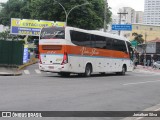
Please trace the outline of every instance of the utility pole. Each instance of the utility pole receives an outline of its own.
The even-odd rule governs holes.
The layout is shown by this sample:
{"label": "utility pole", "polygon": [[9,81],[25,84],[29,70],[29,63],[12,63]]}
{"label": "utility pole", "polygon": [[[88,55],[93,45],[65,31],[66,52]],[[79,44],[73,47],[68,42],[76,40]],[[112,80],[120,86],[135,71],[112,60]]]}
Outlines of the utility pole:
{"label": "utility pole", "polygon": [[[116,13],[120,15],[119,18],[120,16],[119,20],[119,24],[121,24],[121,16],[124,15],[129,14],[124,12],[122,13],[121,11],[120,13]],[[119,29],[119,36],[121,32]]]}
{"label": "utility pole", "polygon": [[106,25],[106,21],[107,17],[106,17],[108,6],[107,0],[104,0],[104,32],[106,32],[107,26]]}
{"label": "utility pole", "polygon": [[146,61],[146,54],[147,42],[147,33],[145,31],[145,36],[144,47],[145,45],[144,50],[144,58]]}
{"label": "utility pole", "polygon": [[145,31],[145,45],[147,42],[147,33]]}

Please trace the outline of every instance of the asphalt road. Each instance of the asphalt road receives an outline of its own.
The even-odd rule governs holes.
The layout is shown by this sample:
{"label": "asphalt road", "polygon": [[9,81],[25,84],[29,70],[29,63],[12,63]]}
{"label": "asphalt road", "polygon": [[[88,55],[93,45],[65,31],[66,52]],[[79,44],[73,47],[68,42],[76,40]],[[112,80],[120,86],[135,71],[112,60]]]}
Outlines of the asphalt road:
{"label": "asphalt road", "polygon": [[[156,75],[147,73],[138,73],[132,72],[128,73],[124,76],[118,76],[114,74],[106,74],[105,76],[99,75],[92,75],[92,77],[86,78],[80,77],[73,75],[69,78],[63,78],[55,74],[37,72],[38,67],[37,64],[29,67],[25,71],[22,76],[0,76],[0,111],[141,111],[153,107],[153,110],[158,108],[152,106],[157,106],[160,102],[160,75]],[[90,118],[94,120],[100,119],[105,120],[117,120],[121,118]],[[60,118],[53,118],[58,120],[62,118]],[[48,119],[54,119],[52,118],[45,118]],[[69,118],[74,120],[75,118]],[[89,118],[83,118],[87,120]]]}

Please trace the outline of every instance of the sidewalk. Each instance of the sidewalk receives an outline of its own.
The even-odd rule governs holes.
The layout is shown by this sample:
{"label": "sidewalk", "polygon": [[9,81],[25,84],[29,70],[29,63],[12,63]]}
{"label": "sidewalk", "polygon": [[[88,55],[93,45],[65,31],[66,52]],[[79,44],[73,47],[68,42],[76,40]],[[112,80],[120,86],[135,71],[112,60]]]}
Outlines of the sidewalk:
{"label": "sidewalk", "polygon": [[22,69],[23,69],[28,66],[29,66],[38,62],[38,59],[34,58],[29,61],[28,62],[28,63],[22,65],[17,68],[5,67],[1,67],[0,65],[0,76],[17,76],[22,75]]}
{"label": "sidewalk", "polygon": [[160,69],[156,69],[151,67],[152,66],[146,67],[148,66],[137,65],[137,67],[133,70],[137,72],[139,71],[140,72],[144,72],[155,73],[159,73],[160,75]]}
{"label": "sidewalk", "polygon": [[16,68],[4,67],[0,67],[0,76],[17,76],[22,75],[22,74],[21,70],[19,70]]}

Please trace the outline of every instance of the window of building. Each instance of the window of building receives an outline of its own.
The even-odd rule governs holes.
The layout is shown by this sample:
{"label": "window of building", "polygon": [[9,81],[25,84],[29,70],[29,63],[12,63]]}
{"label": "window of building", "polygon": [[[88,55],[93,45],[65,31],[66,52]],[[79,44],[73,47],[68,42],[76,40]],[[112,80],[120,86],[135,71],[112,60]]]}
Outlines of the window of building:
{"label": "window of building", "polygon": [[137,31],[139,28],[137,25],[136,27]]}

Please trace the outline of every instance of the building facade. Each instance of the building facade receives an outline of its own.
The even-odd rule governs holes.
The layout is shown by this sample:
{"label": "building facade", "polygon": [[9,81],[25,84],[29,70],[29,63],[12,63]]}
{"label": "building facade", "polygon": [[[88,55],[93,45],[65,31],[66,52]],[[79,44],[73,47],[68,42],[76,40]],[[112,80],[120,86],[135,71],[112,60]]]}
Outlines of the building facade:
{"label": "building facade", "polygon": [[129,35],[130,35],[130,38],[128,39],[133,40],[134,38],[134,36],[132,36],[132,32],[133,34],[134,32],[140,34],[144,35],[143,36],[143,39],[147,41],[146,42],[154,40],[158,38],[160,38],[160,25],[153,25],[139,24],[132,24],[132,30]]}
{"label": "building facade", "polygon": [[136,22],[134,23],[143,23],[143,18],[144,12],[142,11],[136,11]]}
{"label": "building facade", "polygon": [[126,20],[126,24],[131,24],[136,22],[136,13],[134,9],[130,7],[124,7],[118,10],[120,11],[118,12],[123,13],[127,13],[129,14],[125,14],[121,16],[121,18]]}
{"label": "building facade", "polygon": [[149,24],[160,25],[160,0],[145,0],[144,11],[144,18],[143,23],[145,24]]}
{"label": "building facade", "polygon": [[[120,15],[113,15],[112,18],[112,22],[109,26],[108,31],[109,32],[113,34],[119,34],[119,31],[116,31],[112,30],[112,24],[130,24],[135,23],[136,19],[136,14],[135,10],[129,7],[124,7],[120,9],[119,8],[119,13],[128,13],[126,14],[121,14],[121,18],[120,19]],[[120,32],[123,37],[125,33],[125,37],[128,36],[128,31],[126,35],[126,31],[122,31]]]}

